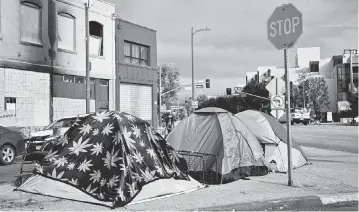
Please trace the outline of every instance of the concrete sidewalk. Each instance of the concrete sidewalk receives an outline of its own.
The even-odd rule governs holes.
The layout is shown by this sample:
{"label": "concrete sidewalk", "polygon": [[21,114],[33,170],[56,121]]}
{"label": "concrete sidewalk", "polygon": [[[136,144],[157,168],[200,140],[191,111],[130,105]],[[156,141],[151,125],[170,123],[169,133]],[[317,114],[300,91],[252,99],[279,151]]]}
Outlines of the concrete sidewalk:
{"label": "concrete sidewalk", "polygon": [[[358,201],[358,155],[349,153],[327,150],[305,147],[301,147],[305,152],[313,164],[305,166],[293,171],[293,178],[294,186],[291,187],[287,185],[288,178],[286,174],[278,173],[272,173],[265,176],[257,177],[251,177],[248,181],[242,180],[222,185],[215,185],[190,193],[127,206],[115,209],[123,211],[156,210],[175,210],[179,211],[188,210],[203,210],[214,208],[217,210],[225,210],[228,206],[245,207],[242,205],[247,205],[246,210],[253,210],[255,205],[259,205],[272,204],[273,207],[277,205],[276,210],[280,210],[281,204],[298,206],[298,202],[324,204],[321,197],[327,197],[327,200],[331,203],[341,202]],[[0,196],[0,211],[9,210],[73,210],[89,210],[94,211],[111,210],[108,208],[95,205],[30,194],[22,192],[12,192],[12,185],[2,185]],[[285,208],[287,211],[291,208]]]}

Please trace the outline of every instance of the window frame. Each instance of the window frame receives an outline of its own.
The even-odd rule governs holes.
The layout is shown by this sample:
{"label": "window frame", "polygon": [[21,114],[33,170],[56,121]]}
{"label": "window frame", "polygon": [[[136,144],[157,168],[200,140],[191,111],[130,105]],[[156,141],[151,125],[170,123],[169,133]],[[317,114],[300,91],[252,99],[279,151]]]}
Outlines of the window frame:
{"label": "window frame", "polygon": [[[74,26],[73,33],[73,45],[72,49],[68,49],[60,47],[59,42],[60,44],[59,40],[57,43],[58,47],[58,51],[63,52],[75,54],[77,54],[76,45],[77,47],[76,38],[76,17],[69,13],[65,12],[59,12],[57,17],[61,16],[63,17],[72,19],[74,23],[73,28]],[[60,37],[59,32],[56,33],[58,33],[58,37]],[[57,21],[59,20],[58,18]]]}
{"label": "window frame", "polygon": [[[96,39],[99,39],[100,41],[100,47],[98,51],[100,52],[96,55],[97,54],[91,54],[91,51],[90,53],[90,57],[104,58],[104,25],[101,23],[97,21],[91,20],[93,21],[89,21],[88,26],[89,24],[89,38],[92,37]],[[95,23],[99,25],[100,27],[101,25],[101,36],[95,35],[91,35],[91,23]]]}
{"label": "window frame", "polygon": [[[315,73],[319,72],[319,61],[310,61],[310,71],[311,73]],[[313,66],[314,68],[313,69],[315,70],[312,70],[312,68]]]}
{"label": "window frame", "polygon": [[[16,111],[16,103],[17,105],[16,101],[16,97],[4,97],[4,110],[7,111]],[[15,110],[8,110],[7,105],[8,101],[7,103],[7,100],[14,100],[14,102],[10,102],[10,104],[13,103],[15,104]]]}
{"label": "window frame", "polygon": [[[99,85],[105,87],[109,87],[109,80],[104,79],[100,79],[99,81]],[[105,82],[107,83],[104,83]]]}
{"label": "window frame", "polygon": [[[24,45],[29,45],[39,47],[43,47],[43,42],[42,29],[43,25],[42,16],[43,16],[42,12],[42,7],[39,5],[31,1],[21,1],[20,4],[19,19],[20,17],[20,43]],[[23,32],[22,30],[24,29],[23,25],[21,9],[23,6],[26,7],[30,7],[39,11],[39,21],[40,25],[39,40],[35,42],[26,40],[23,40]]]}
{"label": "window frame", "polygon": [[[125,40],[124,43],[124,62],[128,64],[131,64],[141,66],[150,66],[150,46],[148,46],[141,44],[136,43]],[[135,47],[139,48],[139,55],[138,57],[134,56],[133,48]],[[130,55],[127,55],[125,51],[125,48],[126,44],[130,45]],[[142,58],[142,48],[146,49],[146,59]],[[133,61],[138,61],[138,63],[134,63]],[[140,63],[142,62],[145,62],[145,64]]]}

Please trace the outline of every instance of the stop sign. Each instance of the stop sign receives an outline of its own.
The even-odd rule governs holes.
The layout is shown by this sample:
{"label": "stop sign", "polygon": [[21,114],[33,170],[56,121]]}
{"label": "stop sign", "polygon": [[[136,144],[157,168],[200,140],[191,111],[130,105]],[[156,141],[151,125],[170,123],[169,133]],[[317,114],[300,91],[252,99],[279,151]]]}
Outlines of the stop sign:
{"label": "stop sign", "polygon": [[278,50],[286,48],[291,48],[295,43],[302,33],[302,15],[293,4],[286,4],[276,8],[270,17],[267,22],[268,35],[268,39]]}

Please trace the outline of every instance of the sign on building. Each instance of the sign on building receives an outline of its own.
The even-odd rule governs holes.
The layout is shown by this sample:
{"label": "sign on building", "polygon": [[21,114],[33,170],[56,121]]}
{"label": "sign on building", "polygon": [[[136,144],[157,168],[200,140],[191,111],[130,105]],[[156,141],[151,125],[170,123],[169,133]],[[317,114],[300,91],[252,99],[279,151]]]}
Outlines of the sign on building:
{"label": "sign on building", "polygon": [[233,94],[234,95],[240,95],[243,89],[243,87],[234,87]]}
{"label": "sign on building", "polygon": [[192,101],[191,104],[192,108],[196,109],[197,107],[198,109],[198,101]]}

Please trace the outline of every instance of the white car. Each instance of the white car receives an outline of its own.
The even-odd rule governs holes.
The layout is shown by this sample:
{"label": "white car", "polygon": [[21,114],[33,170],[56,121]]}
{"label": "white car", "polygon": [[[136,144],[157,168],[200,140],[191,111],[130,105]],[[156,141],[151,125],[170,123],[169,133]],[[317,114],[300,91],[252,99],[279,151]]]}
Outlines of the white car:
{"label": "white car", "polygon": [[64,118],[55,121],[46,127],[44,130],[30,133],[31,139],[35,141],[32,141],[37,144],[37,150],[39,150],[40,149],[42,144],[46,142],[46,140],[54,136],[64,135],[69,128],[74,124],[78,117],[84,117],[88,115],[89,114],[83,114],[85,115],[81,115]]}

